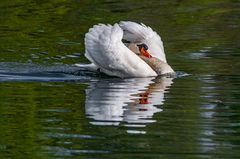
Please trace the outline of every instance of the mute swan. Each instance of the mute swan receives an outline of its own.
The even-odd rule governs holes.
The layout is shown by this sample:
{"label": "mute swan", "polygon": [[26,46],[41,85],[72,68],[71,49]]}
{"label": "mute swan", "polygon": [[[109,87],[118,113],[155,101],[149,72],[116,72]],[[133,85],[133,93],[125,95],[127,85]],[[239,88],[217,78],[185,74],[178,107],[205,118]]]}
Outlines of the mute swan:
{"label": "mute swan", "polygon": [[90,70],[96,71],[97,70],[111,76],[115,76],[123,78],[136,77],[147,77],[160,75],[165,74],[170,74],[174,73],[173,69],[168,65],[166,59],[164,51],[163,44],[159,35],[149,27],[143,24],[139,24],[134,22],[126,21],[121,21],[119,24],[117,23],[113,25],[107,24],[108,25],[102,24],[95,25],[89,29],[89,32],[85,34],[85,54],[86,58],[92,62],[91,64],[77,64],[77,66],[86,68]]}

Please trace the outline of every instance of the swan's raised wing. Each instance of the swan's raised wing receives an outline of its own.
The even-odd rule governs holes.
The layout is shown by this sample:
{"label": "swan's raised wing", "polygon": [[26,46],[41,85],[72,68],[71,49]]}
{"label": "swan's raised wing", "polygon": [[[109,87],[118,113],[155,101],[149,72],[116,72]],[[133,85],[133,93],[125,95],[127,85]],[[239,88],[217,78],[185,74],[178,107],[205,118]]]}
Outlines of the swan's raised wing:
{"label": "swan's raised wing", "polygon": [[143,24],[139,24],[134,22],[126,21],[121,21],[119,24],[122,29],[123,29],[124,33],[123,39],[135,43],[145,43],[148,47],[149,51],[152,56],[156,57],[165,62],[166,62],[166,59],[164,51],[163,43],[160,36],[154,31],[149,27]]}
{"label": "swan's raised wing", "polygon": [[139,77],[156,76],[156,73],[152,70],[150,66],[148,65],[122,43],[123,32],[119,25],[115,24],[114,26],[110,25],[99,24],[94,26],[93,28],[89,29],[89,32],[85,36],[85,45],[86,49],[85,56],[93,63],[101,69],[99,70],[109,75],[121,77]]}

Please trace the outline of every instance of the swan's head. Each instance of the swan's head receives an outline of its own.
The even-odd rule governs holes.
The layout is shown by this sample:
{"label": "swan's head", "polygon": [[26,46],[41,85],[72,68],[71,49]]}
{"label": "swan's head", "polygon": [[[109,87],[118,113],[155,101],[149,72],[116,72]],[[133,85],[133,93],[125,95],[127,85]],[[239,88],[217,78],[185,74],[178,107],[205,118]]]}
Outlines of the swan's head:
{"label": "swan's head", "polygon": [[139,49],[140,54],[146,57],[151,58],[152,57],[151,54],[146,50],[148,50],[148,46],[146,44],[142,43],[143,44],[139,44],[137,45]]}

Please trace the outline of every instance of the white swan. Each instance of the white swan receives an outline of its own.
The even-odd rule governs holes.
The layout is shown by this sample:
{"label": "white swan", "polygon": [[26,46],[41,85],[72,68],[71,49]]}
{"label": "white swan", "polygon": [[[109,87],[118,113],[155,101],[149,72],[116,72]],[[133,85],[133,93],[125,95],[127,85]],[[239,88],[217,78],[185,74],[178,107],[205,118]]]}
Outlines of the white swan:
{"label": "white swan", "polygon": [[[102,24],[94,25],[85,36],[85,55],[92,63],[87,65],[79,64],[76,66],[84,67],[91,70],[99,70],[104,73],[111,76],[115,76],[123,78],[134,77],[143,77],[156,76],[160,74],[164,74],[173,73],[173,70],[167,63],[162,42],[160,36],[149,27],[148,27],[143,24],[139,24],[134,22],[127,21],[123,21],[118,24],[117,23],[113,25],[107,24],[109,25]],[[124,40],[128,43],[123,43],[122,40]],[[160,68],[160,71],[156,70]]]}

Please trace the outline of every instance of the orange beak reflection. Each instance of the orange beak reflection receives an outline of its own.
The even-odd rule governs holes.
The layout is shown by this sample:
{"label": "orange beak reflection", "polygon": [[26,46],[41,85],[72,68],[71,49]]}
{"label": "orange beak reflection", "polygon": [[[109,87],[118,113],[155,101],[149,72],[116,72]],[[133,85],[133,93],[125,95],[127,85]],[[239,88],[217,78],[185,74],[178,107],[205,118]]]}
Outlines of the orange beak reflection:
{"label": "orange beak reflection", "polygon": [[151,58],[152,57],[148,51],[143,48],[141,48],[140,51],[141,55],[145,56],[146,57]]}

